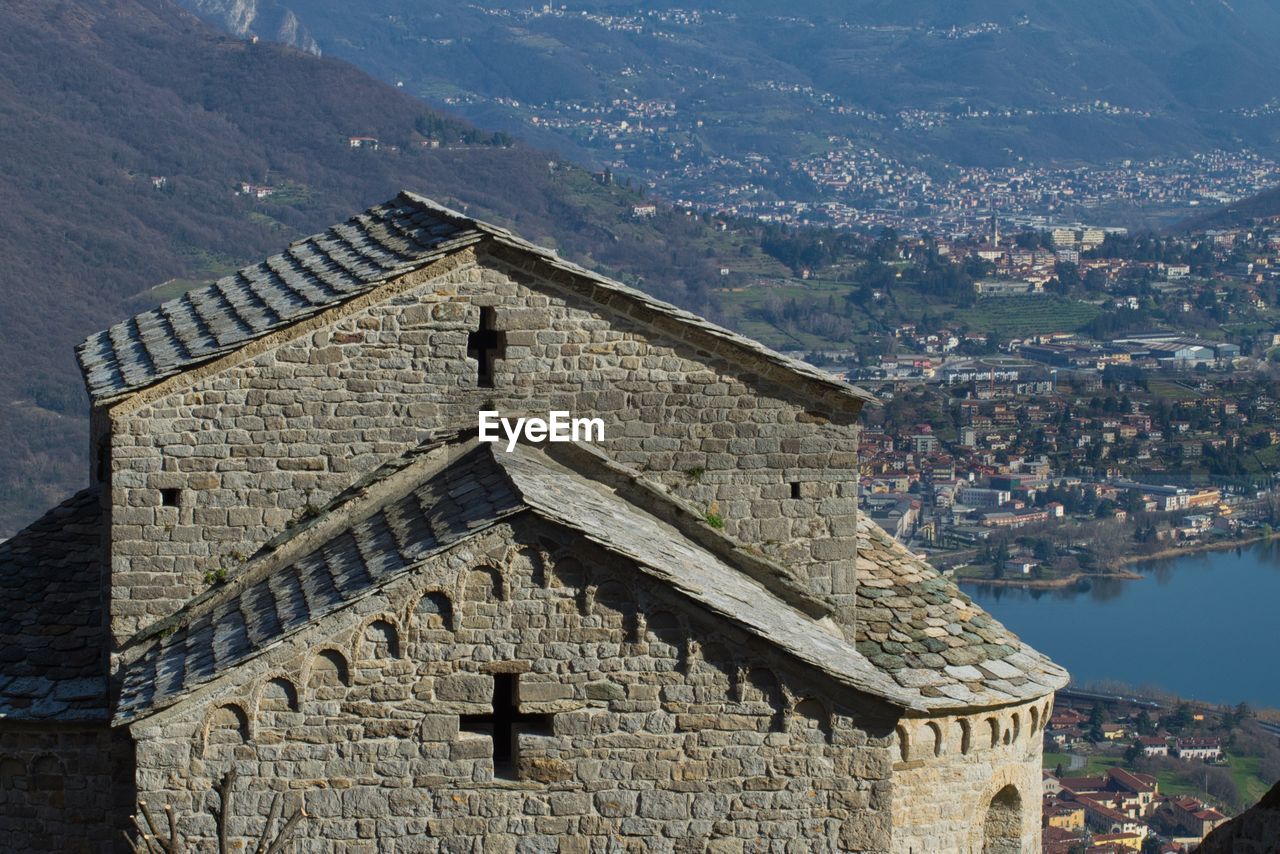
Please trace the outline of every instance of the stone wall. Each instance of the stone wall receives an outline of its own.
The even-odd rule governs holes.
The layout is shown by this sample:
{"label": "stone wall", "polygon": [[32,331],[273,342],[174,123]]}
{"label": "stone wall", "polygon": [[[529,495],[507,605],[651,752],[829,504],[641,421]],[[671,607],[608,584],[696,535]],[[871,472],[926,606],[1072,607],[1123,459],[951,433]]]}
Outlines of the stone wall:
{"label": "stone wall", "polygon": [[64,854],[84,854],[114,851],[123,826],[119,821],[133,810],[133,771],[131,748],[124,734],[113,734],[107,727],[39,726],[0,723],[0,850],[16,852],[60,852]]}
{"label": "stone wall", "polygon": [[[857,401],[823,395],[817,387],[780,369],[753,368],[739,350],[697,339],[670,318],[660,332],[628,315],[643,313],[613,294],[607,306],[485,256],[478,263],[470,251],[249,346],[247,350],[162,382],[110,409],[112,528],[112,628],[119,639],[172,612],[205,586],[218,570],[231,572],[263,542],[387,459],[414,445],[433,427],[475,428],[477,409],[490,408],[515,415],[559,409],[606,420],[604,448],[617,460],[641,469],[721,519],[727,532],[759,546],[793,570],[813,591],[830,596],[852,624],[856,507]],[[506,338],[491,388],[480,387],[477,360],[468,357],[468,336],[480,326],[483,307]]]}
{"label": "stone wall", "polygon": [[[346,610],[323,620],[172,707],[137,723],[139,797],[177,806],[188,844],[206,844],[214,832],[212,787],[234,763],[238,775],[230,833],[237,839],[257,838],[277,792],[307,808],[299,833],[306,851],[547,851],[888,851],[894,714],[855,697],[847,707],[829,682],[699,610],[665,587],[650,586],[637,569],[527,516],[478,536]],[[490,713],[496,686],[515,679],[520,713],[549,716],[518,740],[510,766],[494,765],[494,740],[466,716]]]}
{"label": "stone wall", "polygon": [[1034,703],[966,715],[931,718],[904,718],[896,728],[893,797],[893,851],[897,854],[926,854],[939,851],[1008,853],[1040,851],[1043,727],[1051,713],[1051,699],[1045,698]]}

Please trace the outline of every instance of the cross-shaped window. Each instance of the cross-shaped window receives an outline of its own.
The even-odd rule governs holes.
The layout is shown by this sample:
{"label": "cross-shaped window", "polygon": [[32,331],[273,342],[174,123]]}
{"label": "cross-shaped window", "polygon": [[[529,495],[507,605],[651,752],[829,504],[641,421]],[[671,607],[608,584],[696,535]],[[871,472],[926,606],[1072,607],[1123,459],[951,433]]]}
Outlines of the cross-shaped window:
{"label": "cross-shaped window", "polygon": [[505,357],[505,333],[495,328],[495,313],[493,307],[482,307],[479,328],[468,336],[467,355],[477,361],[478,371],[477,379],[479,388],[494,388],[494,373],[496,360]]}
{"label": "cross-shaped window", "polygon": [[492,736],[494,771],[496,777],[514,777],[518,746],[518,736],[523,733],[550,734],[554,715],[519,712],[517,693],[517,676],[513,674],[494,674],[494,687],[491,713],[460,716],[460,730]]}

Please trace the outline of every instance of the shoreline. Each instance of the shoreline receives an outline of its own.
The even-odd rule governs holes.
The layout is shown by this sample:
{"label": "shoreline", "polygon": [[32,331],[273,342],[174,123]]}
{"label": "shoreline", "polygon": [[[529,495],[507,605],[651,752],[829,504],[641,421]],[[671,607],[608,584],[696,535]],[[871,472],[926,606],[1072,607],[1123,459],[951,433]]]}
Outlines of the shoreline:
{"label": "shoreline", "polygon": [[1165,548],[1152,553],[1127,555],[1115,559],[1106,570],[1095,572],[1076,571],[1067,576],[1052,579],[988,578],[953,576],[957,584],[981,584],[1004,587],[1017,587],[1029,589],[1058,589],[1071,586],[1083,580],[1099,578],[1126,580],[1140,580],[1145,577],[1142,573],[1123,568],[1131,565],[1200,553],[1240,548],[1280,537],[1280,531],[1270,534],[1261,534],[1240,539],[1202,542],[1187,546]]}
{"label": "shoreline", "polygon": [[1102,572],[1089,573],[1077,571],[1067,576],[1049,579],[991,579],[960,576],[953,579],[959,584],[971,583],[1005,587],[1018,587],[1030,589],[1055,589],[1071,586],[1082,580],[1101,578],[1108,578],[1126,580],[1137,580],[1144,577],[1139,573],[1126,570],[1110,570]]}
{"label": "shoreline", "polygon": [[1269,534],[1260,534],[1244,538],[1235,538],[1227,540],[1200,542],[1190,546],[1165,548],[1145,555],[1127,555],[1113,560],[1113,566],[1120,567],[1151,561],[1161,560],[1185,555],[1224,550],[1251,545],[1280,537],[1280,532]]}

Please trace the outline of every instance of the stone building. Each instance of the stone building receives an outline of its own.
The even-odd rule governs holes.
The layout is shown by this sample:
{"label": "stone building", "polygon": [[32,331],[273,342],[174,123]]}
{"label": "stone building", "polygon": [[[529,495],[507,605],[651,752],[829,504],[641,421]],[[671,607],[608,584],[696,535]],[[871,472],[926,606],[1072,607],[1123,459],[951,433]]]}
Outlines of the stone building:
{"label": "stone building", "polygon": [[[687,313],[575,266],[506,232],[406,193],[258,264],[88,338],[78,352],[93,406],[91,485],[0,548],[0,849],[105,852],[142,803],[190,850],[216,850],[218,833],[249,847],[284,814],[306,807],[292,839],[304,851],[729,851],[1006,852],[1039,850],[1041,731],[1066,674],[971,603],[955,586],[856,513],[858,418],[866,393]],[[514,417],[560,410],[604,421],[604,439],[592,444],[489,444],[476,435],[479,409]]]}

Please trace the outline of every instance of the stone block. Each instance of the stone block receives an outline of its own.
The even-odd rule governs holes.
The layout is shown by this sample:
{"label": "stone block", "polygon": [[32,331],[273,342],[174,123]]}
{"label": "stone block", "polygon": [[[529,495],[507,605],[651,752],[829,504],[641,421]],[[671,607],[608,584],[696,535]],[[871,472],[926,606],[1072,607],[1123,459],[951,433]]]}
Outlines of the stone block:
{"label": "stone block", "polygon": [[459,718],[455,715],[440,715],[432,714],[424,717],[419,728],[419,736],[423,742],[440,742],[451,741],[459,734]]}
{"label": "stone block", "polygon": [[435,681],[435,695],[438,700],[446,702],[461,702],[487,704],[493,700],[493,677],[487,674],[463,672],[441,677]]}

